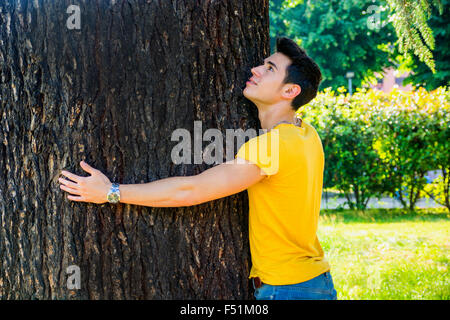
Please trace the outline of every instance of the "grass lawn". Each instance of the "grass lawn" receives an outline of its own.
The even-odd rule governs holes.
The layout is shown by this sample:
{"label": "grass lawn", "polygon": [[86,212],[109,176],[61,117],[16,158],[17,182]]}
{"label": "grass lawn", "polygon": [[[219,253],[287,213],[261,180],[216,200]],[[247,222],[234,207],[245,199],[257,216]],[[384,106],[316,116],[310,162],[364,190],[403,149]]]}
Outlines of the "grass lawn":
{"label": "grass lawn", "polygon": [[448,272],[450,245],[450,216],[447,210],[433,209],[421,210],[411,213],[396,209],[372,209],[364,212],[347,210],[341,211],[322,211],[319,225],[318,236],[327,258],[331,265],[331,272],[338,295],[338,299],[366,300],[379,299],[450,299],[450,276]]}

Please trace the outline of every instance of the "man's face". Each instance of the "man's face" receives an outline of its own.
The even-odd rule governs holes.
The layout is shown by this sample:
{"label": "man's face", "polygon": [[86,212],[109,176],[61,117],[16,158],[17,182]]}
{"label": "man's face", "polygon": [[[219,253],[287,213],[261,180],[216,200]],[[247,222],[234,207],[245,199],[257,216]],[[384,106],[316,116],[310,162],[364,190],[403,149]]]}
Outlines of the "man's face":
{"label": "man's face", "polygon": [[251,69],[252,77],[246,82],[246,86],[243,92],[245,97],[256,104],[260,103],[263,104],[273,104],[281,100],[283,96],[283,90],[285,86],[282,81],[285,79],[287,67],[291,64],[291,60],[282,53],[277,52],[264,60],[264,64]]}

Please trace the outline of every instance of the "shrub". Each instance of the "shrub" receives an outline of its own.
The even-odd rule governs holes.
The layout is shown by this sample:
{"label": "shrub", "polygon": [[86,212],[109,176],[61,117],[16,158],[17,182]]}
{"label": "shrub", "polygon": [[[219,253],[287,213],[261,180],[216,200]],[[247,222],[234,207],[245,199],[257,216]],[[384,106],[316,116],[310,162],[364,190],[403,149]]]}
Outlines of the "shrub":
{"label": "shrub", "polygon": [[[340,88],[337,93],[328,88],[322,92],[309,104],[303,108],[304,119],[315,127],[322,139],[325,155],[324,187],[338,189],[345,193],[350,208],[365,209],[370,198],[386,194],[396,197],[405,208],[414,209],[418,199],[425,193],[442,204],[448,203],[449,163],[450,138],[448,124],[450,120],[449,105],[449,90],[443,87],[429,93],[423,88],[409,92],[394,90],[388,94],[375,90],[359,90],[351,97]],[[434,181],[435,188],[427,187],[426,175],[429,170],[441,170],[443,177]]]}

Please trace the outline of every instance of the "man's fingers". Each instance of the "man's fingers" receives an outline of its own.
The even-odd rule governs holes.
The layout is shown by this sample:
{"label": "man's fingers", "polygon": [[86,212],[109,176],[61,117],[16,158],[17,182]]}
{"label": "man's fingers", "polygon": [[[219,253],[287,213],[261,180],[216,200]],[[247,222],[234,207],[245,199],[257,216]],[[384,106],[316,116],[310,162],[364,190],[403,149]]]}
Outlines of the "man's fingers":
{"label": "man's fingers", "polygon": [[85,177],[81,177],[71,173],[67,171],[63,171],[65,170],[61,171],[61,174],[78,183]]}
{"label": "man's fingers", "polygon": [[67,186],[68,187],[75,189],[79,188],[79,185],[71,181],[67,180],[68,179],[59,178],[58,181],[63,184]]}
{"label": "man's fingers", "polygon": [[75,189],[73,189],[64,185],[60,185],[60,188],[63,190],[68,192],[72,194],[79,195],[80,195],[80,191]]}
{"label": "man's fingers", "polygon": [[82,168],[82,169],[91,174],[95,174],[97,171],[98,170],[94,168],[89,165],[86,162],[82,161],[81,160],[80,164]]}
{"label": "man's fingers", "polygon": [[84,198],[81,196],[73,196],[69,195],[66,197],[70,200],[75,201],[84,201]]}

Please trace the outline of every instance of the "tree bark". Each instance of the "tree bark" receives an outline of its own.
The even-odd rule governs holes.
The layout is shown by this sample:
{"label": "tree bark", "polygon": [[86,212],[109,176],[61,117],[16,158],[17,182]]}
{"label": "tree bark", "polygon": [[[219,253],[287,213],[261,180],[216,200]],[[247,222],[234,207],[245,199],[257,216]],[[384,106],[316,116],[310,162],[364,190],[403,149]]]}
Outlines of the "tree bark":
{"label": "tree bark", "polygon": [[[194,121],[202,121],[203,131],[208,128],[231,129],[259,127],[256,110],[241,94],[253,66],[261,62],[269,53],[268,0],[171,0],[109,0],[33,0],[5,0],[0,3],[0,299],[250,299],[249,281],[250,257],[248,241],[248,202],[246,192],[197,206],[178,208],[154,208],[121,204],[94,204],[69,201],[59,187],[58,179],[62,169],[84,176],[89,175],[78,165],[82,159],[104,173],[115,183],[143,183],[172,176],[197,174],[212,166],[204,164],[173,164],[170,151],[179,142],[171,140],[171,134],[177,127],[189,130],[193,139]],[[80,266],[81,289],[69,289],[67,266]],[[72,3],[80,7],[80,29],[69,29],[67,20],[73,15],[66,11]]]}

